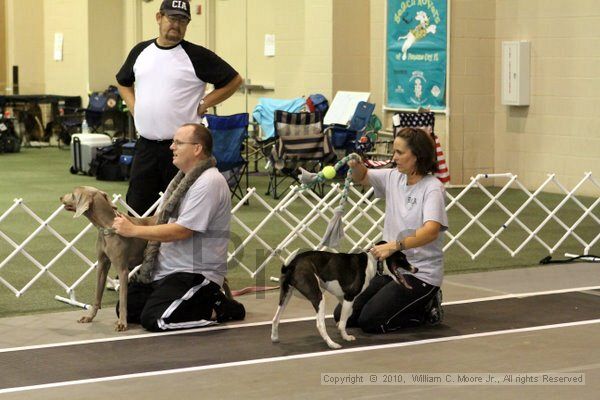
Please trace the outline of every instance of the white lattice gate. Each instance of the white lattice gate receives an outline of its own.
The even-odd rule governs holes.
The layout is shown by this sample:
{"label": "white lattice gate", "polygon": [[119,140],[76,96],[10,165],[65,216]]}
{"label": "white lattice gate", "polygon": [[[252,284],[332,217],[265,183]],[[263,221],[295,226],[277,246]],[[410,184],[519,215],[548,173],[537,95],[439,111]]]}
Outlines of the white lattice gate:
{"label": "white lattice gate", "polygon": [[[493,244],[499,245],[511,256],[518,254],[533,240],[552,254],[568,239],[574,239],[580,247],[580,254],[589,254],[591,248],[600,242],[600,219],[595,212],[600,202],[600,195],[595,196],[586,206],[576,195],[583,185],[590,185],[600,194],[600,185],[591,173],[586,173],[578,184],[569,190],[552,174],[534,191],[529,190],[511,173],[501,174],[481,174],[471,179],[470,183],[457,193],[447,191],[447,208],[450,218],[450,228],[446,233],[447,239],[444,252],[455,245],[474,259],[480,256]],[[86,306],[78,301],[75,294],[79,285],[94,271],[96,264],[89,252],[96,234],[90,223],[68,240],[68,235],[59,233],[52,226],[53,221],[66,213],[61,206],[44,219],[39,216],[21,199],[17,199],[0,217],[0,283],[18,297],[30,289],[42,279],[48,279],[69,297],[61,299],[77,305]],[[257,194],[254,188],[249,189],[245,197],[232,209],[232,238],[228,259],[229,267],[241,266],[252,278],[264,272],[268,265],[279,265],[296,248],[318,249],[323,234],[342,195],[340,184],[333,184],[321,199],[313,191],[301,191],[295,186],[274,206]],[[384,216],[383,201],[373,197],[373,189],[363,192],[352,186],[344,218],[346,241],[342,250],[350,252],[369,247],[381,238]],[[81,272],[73,282],[64,278],[56,271],[67,256],[74,257]],[[49,237],[60,242],[59,249],[44,260],[36,254],[38,241],[50,241]],[[22,236],[27,224],[10,218],[18,211],[30,217],[29,224],[34,228],[20,240],[11,237],[10,230]],[[504,197],[508,191],[521,193],[523,200],[518,208],[511,210],[505,204]],[[562,220],[558,214],[568,203],[579,211],[577,217],[570,224]],[[551,223],[565,231],[555,240],[544,239],[540,234]],[[551,189],[562,197],[552,208],[540,201],[540,196]],[[538,207],[544,217],[532,225],[525,221],[531,207]],[[493,227],[483,222],[492,209],[502,214],[499,225]],[[484,237],[485,241],[473,249],[469,247],[469,239],[475,229],[478,237]],[[476,193],[482,205],[476,213],[466,205]],[[517,226],[523,236],[517,245],[509,245],[506,239],[515,234]],[[575,231],[584,224],[595,233],[585,239]],[[112,201],[131,211],[119,196],[115,195]],[[11,265],[18,265],[12,270],[30,271],[19,275],[10,270]],[[260,220],[254,227],[247,217],[249,212],[253,214],[252,221]],[[252,203],[251,210],[242,205],[246,199]]]}

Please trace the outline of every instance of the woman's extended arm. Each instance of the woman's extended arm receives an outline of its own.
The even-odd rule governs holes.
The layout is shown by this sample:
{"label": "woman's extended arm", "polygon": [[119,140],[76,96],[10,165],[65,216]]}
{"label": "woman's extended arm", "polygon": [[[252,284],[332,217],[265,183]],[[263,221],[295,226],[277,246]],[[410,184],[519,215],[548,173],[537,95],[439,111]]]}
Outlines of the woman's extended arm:
{"label": "woman's extended arm", "polygon": [[438,238],[442,225],[438,222],[429,220],[425,222],[423,226],[415,231],[415,235],[406,237],[404,239],[391,242],[373,247],[370,251],[376,258],[381,260],[385,259],[398,250],[403,250],[413,248],[420,247],[432,242]]}

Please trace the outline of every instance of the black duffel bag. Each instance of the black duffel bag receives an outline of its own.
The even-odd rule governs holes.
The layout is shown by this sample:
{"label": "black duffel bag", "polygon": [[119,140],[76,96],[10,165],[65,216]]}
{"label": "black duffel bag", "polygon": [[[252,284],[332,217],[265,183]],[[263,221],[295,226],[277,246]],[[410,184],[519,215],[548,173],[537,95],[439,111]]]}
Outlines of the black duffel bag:
{"label": "black duffel bag", "polygon": [[120,139],[116,139],[112,145],[106,146],[98,149],[95,157],[90,164],[90,171],[91,175],[96,176],[96,180],[111,181],[120,181],[128,179],[123,173],[120,163],[120,158],[122,151],[122,145],[128,140]]}
{"label": "black duffel bag", "polygon": [[15,153],[20,152],[21,144],[21,140],[16,134],[14,128],[13,122],[9,119],[0,119],[0,153]]}

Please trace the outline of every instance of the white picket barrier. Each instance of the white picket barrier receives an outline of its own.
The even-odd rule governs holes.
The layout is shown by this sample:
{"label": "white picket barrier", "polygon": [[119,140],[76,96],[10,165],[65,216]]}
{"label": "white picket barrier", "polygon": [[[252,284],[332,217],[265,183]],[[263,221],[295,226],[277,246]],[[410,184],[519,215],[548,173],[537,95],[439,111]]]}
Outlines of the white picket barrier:
{"label": "white picket barrier", "polygon": [[[491,243],[496,242],[513,257],[520,252],[533,238],[547,250],[552,255],[568,237],[572,237],[583,246],[582,254],[589,254],[590,248],[600,240],[600,219],[591,212],[600,202],[600,196],[587,208],[574,196],[584,183],[589,183],[600,190],[600,185],[591,172],[587,172],[581,180],[569,191],[560,183],[554,174],[550,174],[540,187],[533,192],[529,191],[522,183],[518,181],[517,176],[510,173],[502,174],[479,174],[455,197],[447,193],[450,202],[447,206],[447,210],[456,207],[471,219],[456,235],[446,231],[446,235],[451,239],[444,245],[444,252],[455,243],[463,249],[474,261]],[[474,216],[458,201],[474,188],[481,190],[489,199],[483,208]],[[477,251],[473,252],[462,243],[459,239],[475,224],[488,235],[489,239]],[[541,208],[547,215],[541,223],[532,230],[520,220],[519,216],[532,202]],[[529,235],[513,250],[498,237],[514,222]],[[493,205],[498,206],[509,218],[504,222],[493,232],[480,221],[481,217]],[[529,198],[513,213],[507,209],[499,199],[511,187],[522,191]],[[570,199],[583,211],[578,220],[569,227],[556,215]],[[557,241],[553,245],[545,242],[538,234],[551,220],[557,223],[565,230],[565,234]],[[550,211],[537,197],[553,183],[565,197]],[[598,234],[591,240],[587,242],[578,235],[575,230],[587,216],[598,225]],[[508,180],[496,194],[492,195],[482,182],[492,179],[496,181],[503,179]]]}
{"label": "white picket barrier", "polygon": [[[232,216],[234,224],[238,224],[247,235],[241,243],[229,254],[228,262],[234,261],[248,272],[251,277],[255,277],[275,258],[283,261],[296,248],[290,249],[290,245],[294,240],[299,239],[303,247],[313,249],[321,249],[320,243],[324,230],[318,231],[312,227],[319,222],[325,226],[330,222],[333,211],[337,206],[343,191],[340,184],[333,184],[328,192],[321,198],[312,191],[301,191],[298,186],[293,186],[275,207],[271,207],[267,202],[255,193],[255,189],[250,189],[248,197],[262,205],[268,213],[253,230],[236,215],[239,205],[234,208]],[[354,200],[350,197],[347,211],[343,218],[345,224],[346,238],[352,246],[350,251],[369,246],[380,238],[381,234],[384,212],[376,206],[380,199],[369,200],[373,192],[373,188],[362,194],[352,186],[351,191],[358,200]],[[266,258],[253,270],[245,265],[237,255],[243,252],[249,242],[254,239],[258,240],[266,252]],[[273,246],[267,243],[259,234],[273,219],[278,223],[278,231],[287,232],[280,242]],[[298,201],[302,202],[308,212],[300,218],[290,211],[291,206]],[[364,218],[372,224],[371,228],[363,233],[356,228],[357,222],[359,218]],[[375,210],[379,217],[376,221],[367,213],[371,210]]]}
{"label": "white picket barrier", "polygon": [[[600,242],[600,218],[593,212],[600,202],[600,195],[587,207],[576,197],[579,189],[585,184],[591,184],[600,194],[600,185],[589,171],[572,190],[566,189],[558,180],[554,174],[550,174],[538,189],[530,191],[512,174],[481,174],[471,178],[471,182],[456,195],[447,191],[447,208],[450,218],[450,228],[446,233],[447,238],[444,251],[456,245],[474,259],[480,257],[494,242],[513,257],[521,252],[533,239],[552,255],[568,238],[574,239],[581,247],[581,254],[589,254],[591,247]],[[258,194],[255,188],[250,188],[243,199],[232,208],[232,245],[227,257],[229,267],[240,266],[251,277],[256,278],[269,265],[279,265],[296,248],[318,249],[323,234],[342,195],[342,186],[336,183],[321,198],[311,191],[294,186],[273,206]],[[90,223],[70,241],[49,225],[63,210],[62,206],[58,208],[46,219],[42,219],[21,199],[15,199],[11,207],[0,216],[0,245],[6,243],[14,249],[4,256],[5,250],[0,253],[4,258],[0,261],[0,283],[18,297],[31,288],[33,284],[43,277],[48,277],[69,296],[55,298],[77,306],[86,307],[76,299],[76,289],[94,271],[96,264],[77,249],[76,244],[86,235],[96,234]],[[367,248],[380,239],[383,229],[384,209],[383,201],[373,197],[373,188],[362,192],[351,186],[343,218],[345,233],[344,252]],[[18,209],[22,210],[39,225],[20,244],[3,232],[3,222]],[[62,243],[62,247],[50,261],[44,264],[37,259],[33,250],[26,250],[27,246],[43,231],[49,232]],[[19,253],[39,270],[20,288],[1,272],[14,260]],[[82,261],[82,273],[73,283],[65,283],[51,270],[69,250]],[[512,212],[503,204],[503,197],[509,189],[521,191],[527,199],[516,211]],[[526,226],[521,217],[533,203],[546,214],[542,222],[533,228]],[[518,227],[528,235],[518,246],[512,248],[501,238],[510,226]],[[582,211],[580,217],[569,226],[556,215],[570,201]],[[549,222],[557,223],[566,232],[552,244],[538,235]],[[498,227],[488,227],[482,221],[483,217],[492,207],[506,214],[506,219]],[[554,184],[554,192],[559,192],[563,199],[551,210],[540,201],[538,197]],[[476,249],[470,249],[464,241],[475,227],[487,235],[485,242]],[[486,199],[484,206],[476,213],[470,211],[463,203],[476,193]],[[574,231],[584,222],[598,232],[592,239],[585,240]],[[256,226],[251,227],[246,216],[249,208],[242,205],[246,200],[250,200],[252,216],[263,215]],[[458,215],[469,220],[461,229],[453,228],[452,215]],[[119,204],[127,210],[132,211],[119,195],[113,195],[113,203]],[[490,189],[493,183],[498,190],[494,195]],[[149,214],[157,206],[158,202],[144,214]],[[272,237],[275,231],[278,237]]]}

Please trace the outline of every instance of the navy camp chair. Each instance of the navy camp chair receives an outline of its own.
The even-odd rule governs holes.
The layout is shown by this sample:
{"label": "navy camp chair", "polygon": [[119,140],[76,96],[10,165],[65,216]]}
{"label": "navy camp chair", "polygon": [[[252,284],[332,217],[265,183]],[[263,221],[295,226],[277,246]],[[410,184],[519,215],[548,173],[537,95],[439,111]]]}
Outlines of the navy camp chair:
{"label": "navy camp chair", "polygon": [[208,128],[211,132],[213,137],[213,154],[217,161],[217,167],[227,180],[233,197],[241,200],[245,194],[243,189],[247,189],[249,184],[248,167],[248,145],[247,147],[249,117],[248,113],[241,113],[228,116],[205,115],[208,122]]}
{"label": "navy camp chair", "polygon": [[376,104],[360,101],[357,106],[348,126],[338,125],[333,125],[327,128],[330,132],[333,147],[337,150],[342,150],[342,154],[337,154],[340,156],[346,155],[356,151],[357,140],[364,134]]}

